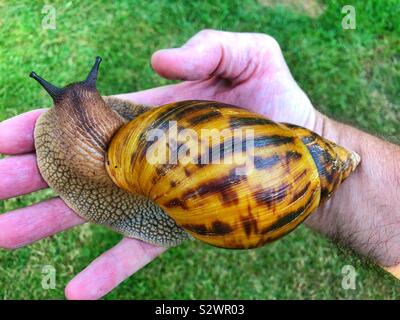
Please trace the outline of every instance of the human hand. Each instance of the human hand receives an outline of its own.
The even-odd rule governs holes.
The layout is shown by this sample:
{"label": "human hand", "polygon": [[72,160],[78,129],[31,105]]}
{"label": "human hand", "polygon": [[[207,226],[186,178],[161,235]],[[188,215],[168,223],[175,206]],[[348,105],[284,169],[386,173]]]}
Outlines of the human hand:
{"label": "human hand", "polygon": [[[139,103],[154,105],[185,99],[204,99],[221,101],[247,107],[277,120],[284,120],[312,128],[315,115],[309,100],[292,78],[278,45],[274,39],[266,35],[233,33],[206,30],[197,34],[181,48],[157,51],[152,58],[152,64],[155,71],[165,78],[186,80],[179,84],[119,96]],[[0,123],[0,153],[14,155],[0,161],[0,199],[5,199],[33,192],[48,187],[38,171],[34,149],[33,130],[37,118],[45,109],[29,112]],[[165,250],[134,239],[125,238],[113,248],[99,257],[69,283],[65,291],[67,298],[74,299],[96,299],[102,296]],[[0,247],[14,249],[31,243],[43,238],[84,223],[60,198],[55,198],[24,208],[18,209],[0,216]]]}
{"label": "human hand", "polygon": [[[294,123],[317,131],[320,115],[312,106],[309,100],[293,79],[285,62],[278,44],[269,36],[260,34],[232,33],[206,30],[199,33],[192,38],[181,48],[157,51],[152,58],[152,64],[155,71],[165,78],[185,80],[178,84],[132,93],[119,95],[120,98],[131,100],[137,103],[156,105],[187,99],[201,99],[216,100],[246,107],[276,120]],[[34,150],[33,131],[36,119],[45,109],[29,112],[0,123],[0,153],[13,155],[0,161],[0,199],[5,199],[29,193],[47,187],[38,170]],[[139,240],[124,238],[120,243],[96,259],[67,285],[65,292],[68,299],[96,299],[103,296],[132,274],[163,252],[165,249],[144,243]],[[25,208],[18,209],[0,216],[0,247],[11,249],[17,248],[83,223],[85,223],[57,197]]]}
{"label": "human hand", "polygon": [[[155,71],[165,78],[186,80],[182,83],[119,96],[137,103],[156,105],[184,99],[204,99],[221,101],[247,107],[277,120],[282,120],[313,128],[315,119],[315,112],[309,100],[293,79],[284,60],[278,44],[274,39],[266,35],[233,33],[205,30],[194,36],[182,48],[157,51],[152,58],[152,64]],[[48,187],[38,171],[34,150],[33,131],[36,119],[45,109],[29,112],[0,123],[0,152],[14,156],[0,160],[0,199],[5,199],[33,192]],[[65,290],[67,298],[88,299],[99,298],[111,290],[126,278],[165,250],[134,239],[125,238],[116,246],[99,257],[69,283]],[[65,205],[61,199],[55,198],[24,208],[0,215],[0,246],[9,249],[18,248],[85,222]]]}

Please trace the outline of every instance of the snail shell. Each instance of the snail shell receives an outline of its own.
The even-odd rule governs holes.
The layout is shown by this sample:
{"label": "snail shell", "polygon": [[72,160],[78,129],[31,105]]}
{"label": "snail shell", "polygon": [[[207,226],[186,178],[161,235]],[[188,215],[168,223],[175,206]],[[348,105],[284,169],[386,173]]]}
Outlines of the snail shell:
{"label": "snail shell", "polygon": [[[180,226],[197,239],[215,246],[227,248],[250,248],[257,247],[285,235],[296,227],[328,197],[352,171],[357,162],[353,154],[331,142],[304,128],[274,122],[257,114],[238,107],[217,102],[192,100],[168,104],[145,112],[119,129],[111,141],[107,155],[107,170],[117,186],[129,192],[142,195],[156,203]],[[166,140],[148,141],[149,133],[159,130],[168,136],[173,129],[170,125],[171,121],[175,122],[178,134],[190,128],[199,138],[205,140],[203,151],[196,148],[190,162],[184,163],[179,161],[154,164],[147,156],[150,150],[162,150]],[[240,159],[250,157],[252,166],[242,173],[243,162],[231,160],[240,152]],[[204,134],[213,130],[225,133],[222,138],[209,142],[210,135]],[[177,141],[178,151],[185,147],[186,134]],[[210,161],[215,152],[219,152],[220,162]],[[254,133],[249,137],[237,134],[246,130]],[[247,139],[251,139],[252,150],[246,149]],[[227,153],[231,161],[223,161]]]}
{"label": "snail shell", "polygon": [[[96,89],[97,72],[101,59],[97,57],[96,62],[85,81],[74,83],[59,89],[33,73],[31,74],[53,98],[54,106],[38,119],[35,129],[35,144],[40,172],[46,181],[72,209],[87,220],[105,225],[127,236],[162,246],[173,246],[192,236],[211,245],[227,248],[250,248],[260,246],[290,232],[332,194],[357,166],[360,160],[358,156],[302,127],[276,122],[242,108],[213,101],[184,101],[153,108],[137,105],[115,98],[101,97]],[[148,141],[148,135],[156,129],[168,136],[171,132],[171,121],[175,123],[177,131],[176,152],[188,144],[180,139],[178,134],[190,128],[190,133],[202,137],[202,129],[226,130],[222,140],[216,140],[190,154],[190,159],[199,161],[156,163],[147,160],[149,152],[162,144],[161,140]],[[205,155],[212,155],[219,150],[219,156],[236,155],[247,162],[233,161],[203,161]],[[237,136],[242,130],[252,132],[253,137]]]}

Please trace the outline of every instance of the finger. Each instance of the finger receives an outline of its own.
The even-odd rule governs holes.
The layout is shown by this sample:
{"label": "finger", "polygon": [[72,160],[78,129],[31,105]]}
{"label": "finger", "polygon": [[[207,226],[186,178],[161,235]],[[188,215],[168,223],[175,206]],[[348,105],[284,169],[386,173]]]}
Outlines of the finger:
{"label": "finger", "polygon": [[38,109],[28,112],[27,112],[9,119],[2,122],[0,122],[0,153],[7,154],[18,154],[30,152],[34,150],[34,128],[37,118],[47,109]]}
{"label": "finger", "polygon": [[151,89],[145,90],[139,92],[115,95],[114,97],[117,97],[121,99],[129,100],[135,103],[153,106],[165,104],[181,100],[192,99],[210,99],[211,95],[210,90],[205,90],[200,87],[194,86],[187,82],[174,85],[169,85]]}
{"label": "finger", "polygon": [[161,86],[163,87],[154,88],[137,92],[122,94],[120,94],[113,96],[125,100],[129,100],[135,103],[140,104],[153,106],[154,105],[159,105],[163,104],[168,103],[169,100],[173,101],[172,97],[176,92],[176,88],[175,90],[176,85]]}
{"label": "finger", "polygon": [[60,198],[54,198],[27,207],[15,210],[5,214],[0,215],[0,248],[9,249],[13,249],[21,247],[70,228],[77,225],[84,223],[83,219],[79,217],[69,208],[65,204]]}
{"label": "finger", "polygon": [[37,166],[36,157],[34,154],[28,154],[24,155],[20,155],[9,157],[4,159],[0,159],[0,200],[6,199],[17,196],[30,193],[47,187],[47,185],[40,174],[39,170]]}
{"label": "finger", "polygon": [[185,45],[179,48],[166,49],[155,52],[152,57],[152,65],[155,71],[164,77],[170,79],[193,80],[203,80],[215,75],[230,79],[234,79],[238,77],[248,78],[251,74],[259,69],[258,65],[252,62],[257,61],[261,64],[266,61],[273,62],[271,65],[276,65],[278,61],[277,67],[284,62],[279,46],[273,38],[266,35],[253,33],[235,33],[212,30],[203,30],[190,39]]}
{"label": "finger", "polygon": [[159,247],[134,239],[124,238],[121,242],[103,254],[95,260],[85,269],[74,278],[67,286],[65,290],[66,297],[69,299],[80,300],[98,299],[109,292],[124,280],[147,264],[163,252],[165,248]]}

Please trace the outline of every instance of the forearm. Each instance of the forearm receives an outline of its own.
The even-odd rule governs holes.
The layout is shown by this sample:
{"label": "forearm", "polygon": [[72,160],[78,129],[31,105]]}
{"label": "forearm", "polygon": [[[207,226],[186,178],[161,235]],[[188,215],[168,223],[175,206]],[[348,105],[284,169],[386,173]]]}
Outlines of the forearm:
{"label": "forearm", "polygon": [[308,224],[319,231],[349,246],[359,253],[372,259],[383,266],[393,266],[400,263],[400,147],[384,141],[366,133],[318,114],[315,129],[321,135],[361,155],[361,164],[357,169],[343,184],[332,198],[328,201],[308,220]]}

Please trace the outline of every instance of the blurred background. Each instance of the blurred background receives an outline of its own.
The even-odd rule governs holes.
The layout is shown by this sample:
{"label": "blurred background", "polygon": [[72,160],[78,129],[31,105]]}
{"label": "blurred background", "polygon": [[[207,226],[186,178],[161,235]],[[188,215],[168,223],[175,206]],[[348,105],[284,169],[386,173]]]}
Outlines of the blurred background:
{"label": "blurred background", "polygon": [[[267,33],[278,40],[293,75],[318,109],[332,117],[393,141],[400,142],[400,4],[398,0],[372,1],[284,1],[262,0],[168,1],[36,1],[0,1],[0,121],[38,107],[50,107],[53,101],[28,75],[31,70],[35,70],[55,84],[61,86],[84,77],[95,56],[100,55],[103,59],[98,85],[99,92],[104,95],[136,91],[170,83],[156,75],[150,67],[150,56],[156,49],[179,46],[200,30],[210,28],[230,31]],[[244,251],[231,251],[214,248],[195,242],[189,242],[168,251],[108,294],[105,299],[374,299],[400,299],[400,283],[385,272],[317,234],[302,226],[283,239],[259,249]],[[0,299],[64,299],[64,287],[69,280],[100,254],[117,243],[121,236],[100,226],[87,224],[15,251],[0,250]],[[0,214],[21,207],[54,195],[48,190],[0,202]],[[56,289],[42,289],[42,267],[51,264],[56,270]],[[355,7],[356,19],[355,29],[343,29],[342,21],[346,14],[340,11],[347,3]],[[355,289],[345,290],[343,268],[347,265],[353,266],[357,273]],[[55,9],[55,29],[48,29],[47,14]]]}

